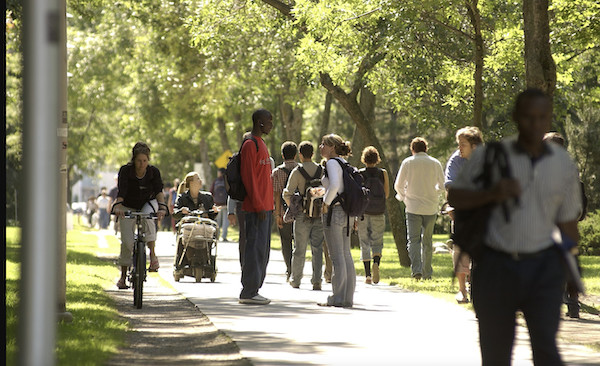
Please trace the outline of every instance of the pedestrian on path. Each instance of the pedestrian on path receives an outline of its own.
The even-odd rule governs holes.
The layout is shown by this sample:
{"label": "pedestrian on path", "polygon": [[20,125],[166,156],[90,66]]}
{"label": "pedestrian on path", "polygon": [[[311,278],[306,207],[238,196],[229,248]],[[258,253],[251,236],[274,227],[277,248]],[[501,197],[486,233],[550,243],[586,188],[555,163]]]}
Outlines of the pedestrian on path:
{"label": "pedestrian on path", "polygon": [[[458,148],[448,161],[445,173],[445,186],[447,190],[457,178],[462,166],[471,156],[474,150],[483,143],[481,131],[476,127],[467,126],[458,130],[456,134],[456,140]],[[471,271],[471,259],[468,254],[462,253],[458,245],[453,245],[452,250],[452,256],[454,269],[459,287],[459,291],[456,295],[455,298],[458,303],[469,303],[467,287],[466,288],[467,279]],[[452,221],[452,233],[454,228],[454,216],[452,207],[448,207],[448,211]]]}
{"label": "pedestrian on path", "polygon": [[243,304],[267,304],[271,301],[258,293],[264,282],[270,251],[270,240],[273,205],[273,184],[271,178],[271,162],[267,146],[262,138],[263,134],[267,136],[273,127],[272,114],[265,109],[259,109],[253,113],[252,118],[253,122],[252,139],[245,140],[241,149],[241,178],[247,194],[242,204],[242,208],[245,213],[246,244],[241,276],[242,288],[238,301]]}
{"label": "pedestrian on path", "polygon": [[431,279],[433,271],[432,266],[432,239],[434,226],[437,215],[439,203],[439,195],[444,189],[444,173],[440,162],[427,154],[428,144],[426,140],[420,137],[416,137],[412,140],[410,145],[412,156],[405,159],[402,163],[395,182],[394,187],[397,193],[396,198],[406,204],[406,217],[408,237],[408,250],[411,263],[411,274],[416,280],[425,279]]}
{"label": "pedestrian on path", "polygon": [[[344,193],[343,171],[341,165],[335,160],[339,159],[342,163],[347,161],[343,158],[351,154],[350,142],[344,140],[339,136],[332,133],[323,137],[320,147],[320,152],[323,158],[327,159],[325,176],[322,181],[326,190],[324,198],[322,219],[324,236],[327,243],[333,266],[332,286],[333,294],[329,296],[326,303],[318,303],[322,306],[352,307],[356,282],[356,274],[353,260],[350,249],[350,240],[347,215],[339,202],[332,204],[339,194]],[[330,226],[327,223],[327,216],[332,210]]]}
{"label": "pedestrian on path", "polygon": [[513,120],[517,123],[518,136],[501,141],[507,155],[513,178],[500,178],[494,173],[492,188],[483,189],[477,178],[483,170],[486,147],[477,149],[449,189],[448,202],[457,209],[469,210],[486,205],[493,205],[486,235],[484,251],[473,271],[473,302],[479,323],[480,345],[483,365],[510,365],[515,333],[516,312],[521,309],[529,329],[534,365],[563,365],[556,343],[565,281],[565,272],[560,253],[554,245],[552,235],[557,226],[565,235],[576,243],[579,238],[577,223],[582,208],[577,167],[564,149],[557,145],[543,142],[544,134],[549,130],[552,120],[552,100],[542,91],[529,88],[517,96],[513,112]]}
{"label": "pedestrian on path", "polygon": [[215,204],[217,206],[218,212],[216,219],[218,225],[220,229],[222,241],[227,242],[229,241],[227,236],[229,223],[227,216],[227,204],[228,196],[225,184],[225,178],[224,176],[225,172],[225,168],[219,168],[217,172],[217,177],[212,184],[209,192],[213,195]]}
{"label": "pedestrian on path", "polygon": [[305,203],[303,211],[295,218],[293,225],[294,241],[295,245],[293,253],[290,283],[292,287],[299,288],[303,275],[307,245],[310,243],[312,256],[312,280],[313,290],[319,291],[322,287],[323,247],[323,225],[321,219],[321,209],[317,210],[317,216],[310,212],[310,203],[306,198],[311,195],[307,190],[312,188],[324,190],[321,183],[323,168],[312,161],[312,157],[314,153],[314,145],[308,141],[300,142],[299,151],[301,164],[292,170],[287,184],[283,192],[283,197],[287,205],[291,205],[291,198],[297,192],[301,194]]}
{"label": "pedestrian on path", "polygon": [[[370,189],[369,202],[363,217],[358,219],[358,233],[360,242],[361,256],[365,270],[366,284],[378,283],[380,279],[380,274],[379,269],[383,248],[383,237],[385,229],[385,220],[386,200],[389,196],[389,177],[387,171],[376,166],[381,162],[378,150],[372,146],[368,146],[363,151],[361,157],[361,161],[366,167],[359,170],[364,179],[365,186]],[[371,275],[371,259],[373,259],[373,270]]]}
{"label": "pedestrian on path", "polygon": [[96,200],[96,206],[98,207],[99,217],[99,229],[107,229],[109,225],[110,221],[110,198],[107,194],[107,190],[106,187],[101,187],[101,192],[100,196]]}
{"label": "pedestrian on path", "polygon": [[284,160],[283,164],[279,165],[272,171],[273,193],[275,208],[275,217],[281,241],[282,254],[286,265],[286,280],[289,281],[292,271],[293,230],[293,222],[286,223],[282,218],[287,208],[287,204],[282,197],[283,191],[286,186],[292,170],[299,164],[296,161],[298,148],[296,144],[291,141],[286,141],[281,146],[281,153]]}

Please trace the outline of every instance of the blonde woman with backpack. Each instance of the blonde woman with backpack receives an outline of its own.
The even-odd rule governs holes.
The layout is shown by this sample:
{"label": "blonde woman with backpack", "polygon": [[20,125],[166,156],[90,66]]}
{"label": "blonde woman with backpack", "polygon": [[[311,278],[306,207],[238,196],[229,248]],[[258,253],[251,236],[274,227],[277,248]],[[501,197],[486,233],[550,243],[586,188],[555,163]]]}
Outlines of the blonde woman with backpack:
{"label": "blonde woman with backpack", "polygon": [[[322,219],[324,236],[328,246],[330,256],[333,263],[333,271],[332,282],[333,294],[329,296],[326,303],[319,303],[320,306],[352,307],[356,281],[356,274],[350,249],[349,220],[341,205],[336,198],[344,191],[344,185],[342,164],[348,163],[343,159],[351,154],[350,142],[343,140],[340,136],[333,134],[324,136],[319,147],[322,157],[327,159],[325,177],[321,180],[326,190],[323,201],[323,212]],[[328,215],[331,220],[329,224]]]}
{"label": "blonde woman with backpack", "polygon": [[[385,229],[385,218],[386,200],[389,196],[389,177],[386,170],[376,167],[381,162],[378,150],[372,146],[368,146],[362,151],[361,161],[366,167],[359,170],[365,181],[365,186],[370,189],[369,203],[363,217],[358,219],[358,233],[360,242],[361,254],[361,259],[364,265],[367,284],[378,283],[380,279],[379,269],[383,246],[383,236]],[[371,257],[373,259],[372,276],[371,273]]]}

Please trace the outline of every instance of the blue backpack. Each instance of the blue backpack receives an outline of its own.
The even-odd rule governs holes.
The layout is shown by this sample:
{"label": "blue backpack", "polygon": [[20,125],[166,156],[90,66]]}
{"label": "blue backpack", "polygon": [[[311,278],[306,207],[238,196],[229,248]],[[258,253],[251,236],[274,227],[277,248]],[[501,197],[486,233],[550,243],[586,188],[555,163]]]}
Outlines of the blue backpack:
{"label": "blue backpack", "polygon": [[[343,174],[343,179],[344,191],[335,198],[330,205],[332,205],[338,202],[341,204],[342,208],[348,216],[347,236],[350,232],[349,227],[349,218],[363,216],[368,205],[370,190],[364,186],[364,178],[357,169],[341,159],[334,158],[341,166]],[[327,225],[331,225],[332,210],[329,210],[327,221]],[[327,169],[325,174],[327,175]]]}

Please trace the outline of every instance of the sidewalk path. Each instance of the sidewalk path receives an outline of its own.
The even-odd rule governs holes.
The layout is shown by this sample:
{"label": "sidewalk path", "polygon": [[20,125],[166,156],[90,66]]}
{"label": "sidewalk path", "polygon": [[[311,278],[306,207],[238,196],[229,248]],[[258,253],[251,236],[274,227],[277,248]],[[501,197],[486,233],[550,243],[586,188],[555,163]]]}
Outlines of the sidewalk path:
{"label": "sidewalk path", "polygon": [[[215,284],[206,279],[197,284],[191,276],[174,283],[171,265],[175,251],[174,236],[170,233],[159,233],[157,253],[161,261],[160,275],[204,313],[216,327],[232,337],[244,355],[257,365],[480,365],[477,322],[473,312],[451,303],[422,294],[404,291],[398,288],[381,284],[377,286],[365,285],[364,278],[358,277],[354,309],[320,308],[316,303],[324,301],[331,292],[331,285],[324,283],[323,291],[313,291],[310,282],[310,262],[305,267],[305,276],[300,289],[294,289],[285,282],[284,269],[281,252],[272,251],[266,279],[261,294],[273,300],[268,306],[241,305],[237,303],[240,290],[240,270],[236,243],[219,243],[217,261],[218,273]],[[569,365],[600,365],[600,354],[583,346],[561,343],[561,353]],[[512,365],[532,365],[531,354],[526,328],[518,327],[517,339]]]}

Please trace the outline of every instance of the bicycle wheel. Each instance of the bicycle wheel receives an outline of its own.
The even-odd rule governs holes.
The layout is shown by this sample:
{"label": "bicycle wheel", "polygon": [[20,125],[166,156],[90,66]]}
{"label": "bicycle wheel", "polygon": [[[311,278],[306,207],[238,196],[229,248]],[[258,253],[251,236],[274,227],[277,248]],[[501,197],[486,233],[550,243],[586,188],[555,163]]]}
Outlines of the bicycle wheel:
{"label": "bicycle wheel", "polygon": [[146,257],[145,248],[145,244],[142,240],[136,241],[136,249],[137,253],[136,258],[136,270],[134,276],[134,306],[139,309],[143,308],[142,307],[143,289],[143,284],[145,275]]}

